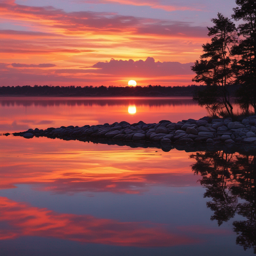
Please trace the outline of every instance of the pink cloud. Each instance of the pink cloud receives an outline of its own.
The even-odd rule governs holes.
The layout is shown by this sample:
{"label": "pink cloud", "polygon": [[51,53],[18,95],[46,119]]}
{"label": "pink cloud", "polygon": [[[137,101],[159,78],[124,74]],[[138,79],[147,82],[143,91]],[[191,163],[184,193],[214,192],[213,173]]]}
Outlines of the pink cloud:
{"label": "pink cloud", "polygon": [[163,228],[163,225],[153,223],[133,222],[121,222],[116,220],[106,219],[101,219],[88,215],[80,215],[59,213],[46,209],[42,209],[22,203],[18,203],[2,197],[0,199],[0,221],[9,224],[0,228],[0,240],[13,239],[20,237],[29,236],[47,237],[63,239],[84,243],[91,243],[112,245],[121,246],[150,247],[165,247],[190,244],[199,242],[195,239],[169,232]]}
{"label": "pink cloud", "polygon": [[24,64],[16,63],[12,63],[11,65],[16,68],[45,68],[54,67],[57,65],[53,64],[46,63],[44,64]]}
{"label": "pink cloud", "polygon": [[76,0],[79,2],[91,3],[95,4],[110,3],[115,3],[127,5],[144,6],[148,6],[154,9],[161,9],[167,11],[184,11],[188,10],[192,11],[195,10],[199,10],[199,8],[197,8],[189,6],[185,6],[174,4],[164,4],[163,1],[155,0],[143,0],[139,1],[135,0],[93,0]]}
{"label": "pink cloud", "polygon": [[145,61],[141,60],[137,61],[131,60],[118,60],[112,59],[108,62],[99,62],[92,67],[94,68],[98,68],[98,73],[113,74],[117,76],[136,76],[141,77],[145,76],[154,77],[168,76],[187,75],[192,75],[191,67],[193,63],[182,64],[178,62],[155,62],[154,58],[148,57]]}

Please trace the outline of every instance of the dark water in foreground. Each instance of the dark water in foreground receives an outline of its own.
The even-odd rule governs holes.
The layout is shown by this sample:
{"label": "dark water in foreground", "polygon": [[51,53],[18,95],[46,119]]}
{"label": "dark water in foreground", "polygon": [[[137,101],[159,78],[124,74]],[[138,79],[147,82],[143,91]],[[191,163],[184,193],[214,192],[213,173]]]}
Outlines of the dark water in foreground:
{"label": "dark water in foreground", "polygon": [[[0,255],[65,255],[143,255],[190,255],[253,255],[256,247],[256,193],[255,189],[256,171],[256,160],[254,155],[228,154],[221,152],[189,152],[174,150],[164,152],[158,149],[122,147],[72,141],[53,140],[45,138],[36,138],[29,140],[18,137],[0,137]],[[1,102],[1,131],[17,130],[23,126],[34,127],[87,124],[88,120],[101,123],[110,118],[108,122],[121,121],[116,119],[125,117],[153,122],[173,117],[182,117],[177,120],[204,115],[201,108],[189,103],[153,105],[152,102],[132,103],[145,115],[128,114],[129,103],[109,104],[70,104],[66,102],[60,103],[56,98],[54,104],[45,103],[23,99],[18,101]]]}

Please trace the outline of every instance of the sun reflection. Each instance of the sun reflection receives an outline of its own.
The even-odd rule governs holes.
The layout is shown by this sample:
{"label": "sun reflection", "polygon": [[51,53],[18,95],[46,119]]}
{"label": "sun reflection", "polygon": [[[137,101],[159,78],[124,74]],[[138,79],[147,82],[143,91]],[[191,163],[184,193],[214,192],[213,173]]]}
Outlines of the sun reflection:
{"label": "sun reflection", "polygon": [[136,114],[137,110],[137,109],[135,105],[132,105],[128,107],[128,113],[132,115]]}

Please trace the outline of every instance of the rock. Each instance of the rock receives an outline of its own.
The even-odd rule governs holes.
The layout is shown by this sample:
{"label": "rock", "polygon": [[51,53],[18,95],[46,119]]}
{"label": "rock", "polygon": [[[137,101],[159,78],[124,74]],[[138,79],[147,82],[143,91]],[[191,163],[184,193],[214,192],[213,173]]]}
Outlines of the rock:
{"label": "rock", "polygon": [[193,143],[194,141],[194,140],[190,138],[186,138],[182,137],[180,138],[179,138],[178,142],[187,143]]}
{"label": "rock", "polygon": [[197,134],[201,137],[212,138],[214,137],[214,133],[210,132],[200,132]]}
{"label": "rock", "polygon": [[212,123],[212,128],[217,129],[219,127],[223,126],[223,123],[221,122],[217,122],[213,124]]}
{"label": "rock", "polygon": [[248,137],[256,137],[256,134],[255,133],[250,131],[251,132],[247,132],[246,135]]}
{"label": "rock", "polygon": [[112,138],[115,139],[122,140],[126,138],[126,134],[118,134]]}
{"label": "rock", "polygon": [[182,134],[180,133],[185,134],[185,131],[181,130],[176,130],[175,132],[176,136],[178,134]]}
{"label": "rock", "polygon": [[231,139],[231,136],[229,135],[223,135],[220,137],[222,138],[220,139],[225,141]]}
{"label": "rock", "polygon": [[249,138],[245,138],[243,141],[247,143],[252,143],[256,141],[256,137],[251,137]]}
{"label": "rock", "polygon": [[163,138],[161,141],[161,144],[167,145],[165,144],[171,144],[171,140],[167,138]]}
{"label": "rock", "polygon": [[228,123],[228,128],[231,129],[235,129],[244,128],[245,126],[239,122],[232,122]]}
{"label": "rock", "polygon": [[197,123],[196,124],[199,126],[204,126],[209,122],[205,120],[199,120],[195,122]]}
{"label": "rock", "polygon": [[146,135],[145,137],[145,134],[141,133],[135,133],[133,136],[133,140],[141,140],[145,139]]}
{"label": "rock", "polygon": [[196,129],[200,132],[204,132],[203,131],[209,132],[209,129],[207,127],[203,126],[200,126]]}
{"label": "rock", "polygon": [[164,126],[160,126],[154,131],[157,133],[168,133],[168,131]]}
{"label": "rock", "polygon": [[186,137],[193,139],[197,138],[197,135],[191,134],[190,134]]}
{"label": "rock", "polygon": [[104,137],[111,138],[117,135],[118,134],[120,134],[120,131],[119,130],[115,130],[113,131],[108,132],[104,135],[106,136]]}
{"label": "rock", "polygon": [[228,140],[225,140],[225,144],[234,144],[235,143],[234,140],[230,139],[226,139]]}
{"label": "rock", "polygon": [[251,129],[252,132],[256,133],[256,127],[254,126],[252,126]]}
{"label": "rock", "polygon": [[170,130],[174,130],[176,125],[175,123],[171,123],[167,125],[166,128]]}
{"label": "rock", "polygon": [[198,132],[196,128],[192,127],[189,127],[186,129],[186,133],[191,134],[198,135]]}
{"label": "rock", "polygon": [[[124,131],[125,134],[129,134],[134,132],[132,129],[128,128],[127,127]],[[153,128],[153,130],[154,130],[154,129]]]}
{"label": "rock", "polygon": [[223,125],[219,127],[218,126],[217,131],[227,131],[228,130],[227,126]]}
{"label": "rock", "polygon": [[175,129],[177,130],[181,129],[181,127],[185,124],[181,122],[179,122],[175,124]]}
{"label": "rock", "polygon": [[209,138],[205,141],[210,144],[211,142],[211,144],[214,143],[214,140],[210,138]]}
{"label": "rock", "polygon": [[23,133],[23,137],[29,139],[29,138],[33,138],[34,136],[34,134],[27,132],[24,134]]}
{"label": "rock", "polygon": [[250,123],[249,119],[245,118],[246,119],[243,119],[241,123],[245,125],[249,125]]}
{"label": "rock", "polygon": [[232,123],[232,118],[225,118],[223,121],[224,125],[228,125],[231,121]]}
{"label": "rock", "polygon": [[123,122],[119,122],[121,123],[119,124],[121,127],[126,128],[130,126],[131,125],[127,122],[125,121],[121,121]]}

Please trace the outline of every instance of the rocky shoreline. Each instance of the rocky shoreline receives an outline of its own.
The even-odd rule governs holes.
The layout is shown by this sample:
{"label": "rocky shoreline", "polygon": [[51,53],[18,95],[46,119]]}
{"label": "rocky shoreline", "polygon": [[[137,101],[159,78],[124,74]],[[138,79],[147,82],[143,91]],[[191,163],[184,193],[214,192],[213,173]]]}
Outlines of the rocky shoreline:
{"label": "rocky shoreline", "polygon": [[186,145],[186,148],[197,148],[202,145],[212,148],[219,148],[225,145],[229,148],[234,147],[248,146],[256,148],[256,115],[244,118],[240,120],[234,121],[230,118],[217,118],[213,119],[208,117],[204,117],[198,120],[191,119],[181,121],[177,123],[173,123],[167,120],[163,120],[158,123],[147,124],[141,121],[132,125],[124,121],[123,122],[110,124],[76,127],[72,126],[56,128],[49,128],[45,130],[35,129],[30,129],[24,132],[17,133],[13,133],[14,136],[22,136],[26,138],[40,137],[57,138],[68,140],[74,140],[89,141],[112,144],[133,145],[143,145],[150,144],[167,150],[180,145]]}

